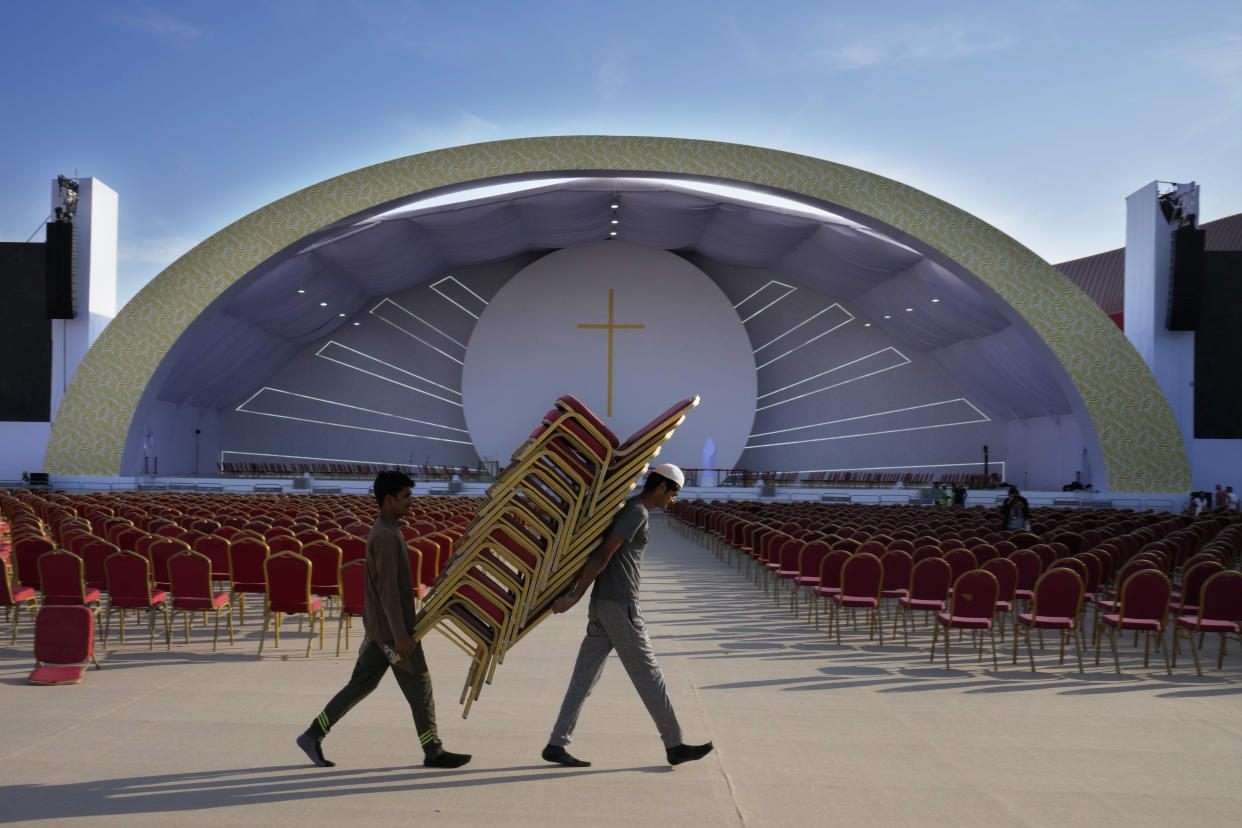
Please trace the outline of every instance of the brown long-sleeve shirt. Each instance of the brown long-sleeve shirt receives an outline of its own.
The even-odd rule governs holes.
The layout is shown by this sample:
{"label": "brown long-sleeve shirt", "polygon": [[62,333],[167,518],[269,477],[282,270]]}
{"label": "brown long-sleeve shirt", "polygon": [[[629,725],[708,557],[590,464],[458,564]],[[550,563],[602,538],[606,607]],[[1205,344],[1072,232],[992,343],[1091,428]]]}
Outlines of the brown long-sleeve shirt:
{"label": "brown long-sleeve shirt", "polygon": [[407,636],[413,630],[415,619],[414,595],[408,550],[397,526],[384,520],[381,516],[372,527],[367,540],[366,557],[365,599],[363,618],[366,637],[373,641],[394,642],[398,636],[398,631]]}

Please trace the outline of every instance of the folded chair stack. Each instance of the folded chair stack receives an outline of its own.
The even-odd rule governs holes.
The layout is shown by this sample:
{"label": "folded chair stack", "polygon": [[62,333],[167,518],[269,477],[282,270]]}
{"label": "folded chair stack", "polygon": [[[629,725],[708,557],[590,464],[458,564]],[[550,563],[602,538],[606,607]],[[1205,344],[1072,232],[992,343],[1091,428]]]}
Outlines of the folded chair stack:
{"label": "folded chair stack", "polygon": [[622,443],[580,400],[570,395],[559,398],[486,493],[486,499],[424,600],[413,635],[417,641],[436,628],[472,657],[461,697],[464,718],[510,647],[542,620],[592,552],[614,516],[662,446],[684,420],[687,412],[700,403],[697,396],[676,403]]}

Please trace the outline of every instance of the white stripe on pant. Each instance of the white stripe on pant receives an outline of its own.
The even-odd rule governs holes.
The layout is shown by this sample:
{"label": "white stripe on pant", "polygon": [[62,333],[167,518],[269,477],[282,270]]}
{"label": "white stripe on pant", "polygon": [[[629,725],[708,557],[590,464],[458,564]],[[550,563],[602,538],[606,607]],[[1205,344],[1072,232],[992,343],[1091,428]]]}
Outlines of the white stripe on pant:
{"label": "white stripe on pant", "polygon": [[552,745],[564,747],[571,743],[576,723],[586,699],[602,674],[608,654],[615,648],[620,659],[656,726],[666,749],[681,744],[682,734],[666,690],[661,668],[656,660],[639,606],[636,602],[617,602],[592,598],[588,608],[588,627],[577,657],[572,677],[549,741]]}

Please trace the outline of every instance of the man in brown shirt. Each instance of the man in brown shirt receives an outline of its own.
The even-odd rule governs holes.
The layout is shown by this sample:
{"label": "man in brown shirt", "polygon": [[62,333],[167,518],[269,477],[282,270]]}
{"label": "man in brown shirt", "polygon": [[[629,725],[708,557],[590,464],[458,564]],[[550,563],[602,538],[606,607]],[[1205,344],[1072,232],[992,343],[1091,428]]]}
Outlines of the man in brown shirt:
{"label": "man in brown shirt", "polygon": [[390,666],[411,709],[425,756],[424,766],[440,768],[455,768],[466,764],[472,756],[445,751],[437,734],[431,678],[420,643],[415,642],[410,635],[415,623],[414,588],[406,545],[396,523],[409,512],[413,480],[399,471],[386,471],[378,473],[373,490],[381,511],[367,539],[364,614],[365,634],[350,681],[327,705],[296,742],[316,766],[334,766],[322,753],[321,742],[333,725],[360,701],[373,691]]}

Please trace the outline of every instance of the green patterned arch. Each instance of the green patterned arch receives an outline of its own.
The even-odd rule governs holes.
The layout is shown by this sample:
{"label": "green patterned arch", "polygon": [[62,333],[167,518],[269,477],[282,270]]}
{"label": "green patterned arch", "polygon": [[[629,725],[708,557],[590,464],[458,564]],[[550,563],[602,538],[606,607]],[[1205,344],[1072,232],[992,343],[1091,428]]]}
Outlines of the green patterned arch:
{"label": "green patterned arch", "polygon": [[173,263],[126,305],[84,358],[55,417],[44,463],[50,473],[69,476],[118,476],[126,435],[147,384],[181,333],[228,287],[266,259],[304,237],[349,216],[427,190],[464,186],[498,177],[574,173],[665,174],[717,179],[797,194],[876,219],[939,252],[995,290],[1041,335],[1075,384],[1097,432],[1111,492],[1183,492],[1190,487],[1189,464],[1174,416],[1156,381],[1128,340],[1091,300],[1048,263],[984,221],[916,189],[867,172],[819,159],[758,147],[685,139],[611,136],[564,136],[507,140],[434,151],[366,167],[314,185],[257,210],[210,237]]}

